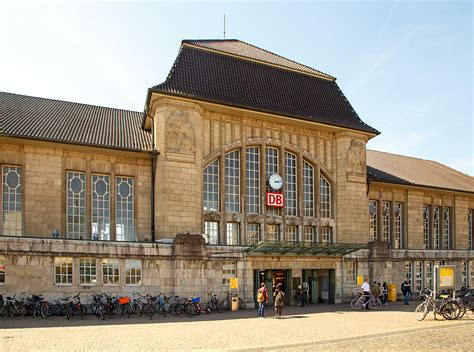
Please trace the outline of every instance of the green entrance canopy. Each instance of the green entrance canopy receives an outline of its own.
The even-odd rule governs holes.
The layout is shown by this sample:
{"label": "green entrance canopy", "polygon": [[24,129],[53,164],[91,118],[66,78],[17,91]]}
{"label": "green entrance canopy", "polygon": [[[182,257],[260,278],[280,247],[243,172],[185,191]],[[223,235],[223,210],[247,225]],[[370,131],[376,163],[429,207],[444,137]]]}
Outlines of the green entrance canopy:
{"label": "green entrance canopy", "polygon": [[368,248],[368,244],[340,243],[336,244],[324,243],[311,243],[305,242],[301,243],[289,242],[261,241],[247,249],[246,252],[250,255],[270,254],[291,255],[329,255],[340,256],[362,249]]}

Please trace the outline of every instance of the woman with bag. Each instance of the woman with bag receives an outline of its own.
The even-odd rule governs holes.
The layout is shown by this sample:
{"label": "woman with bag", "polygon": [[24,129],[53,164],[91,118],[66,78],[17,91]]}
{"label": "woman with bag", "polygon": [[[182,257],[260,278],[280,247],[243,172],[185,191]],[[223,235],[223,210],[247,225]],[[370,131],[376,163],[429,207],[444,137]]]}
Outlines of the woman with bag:
{"label": "woman with bag", "polygon": [[260,287],[257,292],[258,312],[258,317],[264,318],[264,315],[265,305],[268,304],[268,290],[265,283],[263,282],[262,282]]}

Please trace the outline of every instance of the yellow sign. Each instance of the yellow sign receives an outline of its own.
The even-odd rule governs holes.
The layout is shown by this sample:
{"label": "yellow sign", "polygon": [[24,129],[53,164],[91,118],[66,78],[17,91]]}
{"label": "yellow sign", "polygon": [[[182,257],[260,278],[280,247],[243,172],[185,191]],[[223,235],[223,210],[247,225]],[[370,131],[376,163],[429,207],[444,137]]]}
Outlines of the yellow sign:
{"label": "yellow sign", "polygon": [[451,288],[455,287],[455,268],[452,266],[440,266],[439,271],[439,287],[442,288]]}
{"label": "yellow sign", "polygon": [[359,275],[358,277],[357,275],[357,283],[358,285],[362,285],[363,281],[363,276]]}
{"label": "yellow sign", "polygon": [[238,278],[230,278],[230,289],[238,289]]}

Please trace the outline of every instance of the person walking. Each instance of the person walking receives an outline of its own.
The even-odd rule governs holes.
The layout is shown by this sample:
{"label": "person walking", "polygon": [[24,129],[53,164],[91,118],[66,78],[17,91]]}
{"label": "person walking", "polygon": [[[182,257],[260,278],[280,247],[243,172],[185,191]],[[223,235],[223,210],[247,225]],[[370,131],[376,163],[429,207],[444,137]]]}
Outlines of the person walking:
{"label": "person walking", "polygon": [[263,282],[262,282],[260,287],[257,292],[258,312],[258,317],[264,318],[265,306],[268,302],[268,290],[265,283]]}
{"label": "person walking", "polygon": [[296,293],[296,301],[298,305],[298,306],[303,307],[304,305],[304,300],[302,287],[300,284],[297,288]]}
{"label": "person walking", "polygon": [[369,309],[368,302],[370,298],[371,294],[370,282],[369,278],[366,278],[365,282],[361,285],[361,290],[363,294],[365,297],[365,307],[367,311]]}
{"label": "person walking", "polygon": [[276,315],[275,316],[276,318],[280,318],[282,313],[282,309],[284,304],[284,293],[282,289],[282,285],[280,282],[276,287],[274,294],[274,302]]}
{"label": "person walking", "polygon": [[404,299],[404,303],[405,305],[409,305],[409,302],[408,302],[411,295],[411,287],[407,280],[405,280],[402,284],[401,286],[402,292]]}

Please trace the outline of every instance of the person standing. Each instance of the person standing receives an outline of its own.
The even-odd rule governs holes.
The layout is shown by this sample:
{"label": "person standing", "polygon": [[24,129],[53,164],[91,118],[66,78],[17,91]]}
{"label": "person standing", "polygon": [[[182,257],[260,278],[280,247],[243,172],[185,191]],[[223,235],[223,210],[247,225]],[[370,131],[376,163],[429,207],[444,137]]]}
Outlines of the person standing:
{"label": "person standing", "polygon": [[298,306],[302,307],[304,306],[304,302],[302,286],[300,284],[297,288],[296,293],[296,299]]}
{"label": "person standing", "polygon": [[369,278],[366,278],[365,282],[361,285],[361,290],[363,294],[365,297],[365,305],[367,311],[369,309],[368,304],[369,298],[370,300],[371,292],[370,283]]}
{"label": "person standing", "polygon": [[268,304],[268,290],[265,283],[263,282],[262,282],[260,287],[257,292],[258,312],[258,316],[262,318],[264,318],[265,305]]}
{"label": "person standing", "polygon": [[383,282],[382,289],[382,302],[384,305],[388,305],[388,288],[386,282]]}
{"label": "person standing", "polygon": [[405,280],[402,284],[401,286],[402,292],[404,299],[404,303],[405,305],[409,305],[409,301],[408,303],[411,293],[411,287],[407,280]]}
{"label": "person standing", "polygon": [[276,315],[275,316],[276,318],[280,318],[282,313],[282,309],[284,304],[284,293],[282,289],[282,285],[281,283],[276,286],[276,288],[274,294],[274,302]]}

